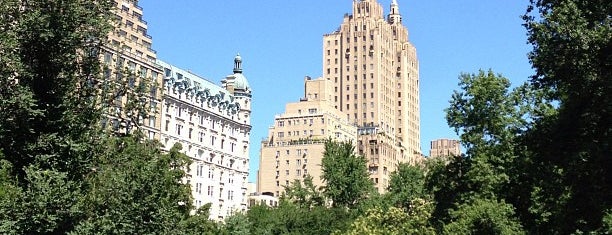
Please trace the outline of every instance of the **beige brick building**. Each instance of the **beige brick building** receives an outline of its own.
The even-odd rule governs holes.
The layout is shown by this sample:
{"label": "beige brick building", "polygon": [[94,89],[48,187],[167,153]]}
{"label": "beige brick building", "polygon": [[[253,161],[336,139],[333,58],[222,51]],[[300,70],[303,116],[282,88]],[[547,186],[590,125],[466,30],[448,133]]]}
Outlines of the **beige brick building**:
{"label": "beige brick building", "polygon": [[431,158],[440,157],[453,156],[457,156],[461,155],[460,143],[459,140],[443,139],[432,140],[431,143],[429,157]]}
{"label": "beige brick building", "polygon": [[420,141],[419,80],[419,68],[415,47],[408,41],[408,30],[403,25],[397,1],[393,0],[387,18],[383,14],[383,7],[375,0],[354,0],[353,5],[353,14],[346,14],[342,23],[338,30],[323,37],[323,78],[331,82],[333,97],[331,97],[334,107],[341,111],[346,119],[359,127],[358,151],[368,158],[371,177],[379,191],[383,193],[388,185],[390,172],[394,171],[398,163],[403,162],[415,163],[422,161]]}
{"label": "beige brick building", "polygon": [[[156,51],[151,49],[152,37],[147,34],[147,22],[143,20],[143,9],[139,6],[137,0],[115,0],[116,5],[113,11],[115,15],[114,28],[109,34],[101,54],[101,58],[103,65],[103,77],[102,94],[106,95],[105,110],[108,117],[102,124],[120,132],[128,132],[139,129],[151,139],[160,139],[161,118],[160,106],[161,102],[161,91],[159,87],[162,83],[162,68],[156,64]],[[126,109],[126,102],[134,93],[145,79],[149,85],[144,92],[148,95],[142,107],[149,114],[140,114]]]}
{"label": "beige brick building", "polygon": [[276,116],[274,124],[269,130],[268,138],[262,140],[262,146],[260,154],[260,167],[258,174],[257,193],[270,193],[277,197],[282,194],[285,186],[296,180],[301,180],[307,175],[312,175],[314,185],[322,186],[321,173],[321,161],[323,156],[325,139],[331,138],[340,141],[349,141],[355,143],[358,128],[348,121],[343,113],[336,109],[331,99],[333,83],[324,78],[312,79],[306,76],[304,97],[298,102],[286,104],[285,113]]}

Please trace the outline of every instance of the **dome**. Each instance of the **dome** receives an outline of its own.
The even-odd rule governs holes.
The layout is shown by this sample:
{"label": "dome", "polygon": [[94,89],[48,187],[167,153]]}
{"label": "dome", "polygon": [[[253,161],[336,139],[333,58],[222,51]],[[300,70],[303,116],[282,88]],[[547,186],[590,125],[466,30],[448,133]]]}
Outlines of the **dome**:
{"label": "dome", "polygon": [[248,81],[244,75],[240,73],[237,73],[232,75],[234,78],[234,89],[247,90],[251,89],[250,88]]}

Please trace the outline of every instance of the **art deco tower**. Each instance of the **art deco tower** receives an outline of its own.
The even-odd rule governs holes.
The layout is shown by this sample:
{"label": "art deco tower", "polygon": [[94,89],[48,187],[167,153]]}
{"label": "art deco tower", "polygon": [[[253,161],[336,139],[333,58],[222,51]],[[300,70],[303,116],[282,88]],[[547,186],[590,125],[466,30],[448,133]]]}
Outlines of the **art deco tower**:
{"label": "art deco tower", "polygon": [[399,162],[416,162],[421,161],[419,99],[419,68],[415,47],[408,41],[408,30],[403,24],[397,1],[392,1],[389,14],[385,17],[383,13],[383,7],[375,0],[353,0],[353,14],[346,14],[338,30],[323,37],[323,77],[333,82],[333,86],[335,107],[343,112],[349,120],[359,126],[358,150],[360,154],[365,155],[369,161],[369,168],[372,179],[382,193],[388,185],[390,172],[394,171]]}

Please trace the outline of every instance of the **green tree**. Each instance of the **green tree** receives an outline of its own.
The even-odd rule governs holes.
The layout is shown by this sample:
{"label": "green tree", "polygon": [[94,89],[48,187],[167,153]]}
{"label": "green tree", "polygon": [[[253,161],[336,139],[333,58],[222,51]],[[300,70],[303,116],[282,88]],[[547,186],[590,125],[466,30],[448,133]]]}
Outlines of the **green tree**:
{"label": "green tree", "polygon": [[180,153],[180,145],[173,146],[169,153],[162,153],[158,142],[150,141],[143,141],[137,135],[118,138],[111,138],[100,156],[86,179],[88,190],[81,204],[85,214],[85,219],[79,223],[75,230],[75,234],[169,234],[177,233],[179,223],[188,217],[191,209],[191,191],[188,186],[180,182],[185,176],[184,169],[189,166],[190,160],[184,154]]}
{"label": "green tree", "polygon": [[97,54],[109,29],[112,1],[88,1],[80,0],[58,1],[31,1],[5,0],[0,5],[0,59],[3,65],[0,69],[0,143],[0,160],[5,177],[1,177],[7,193],[0,197],[0,211],[7,212],[0,215],[0,233],[13,234],[55,234],[70,231],[82,215],[77,206],[83,189],[82,180],[96,154],[95,149],[100,139],[95,127],[101,115],[95,103],[96,91],[90,84],[100,75]]}
{"label": "green tree", "polygon": [[418,198],[428,198],[429,196],[425,187],[425,173],[421,166],[415,166],[405,163],[398,164],[397,170],[391,173],[390,182],[387,194],[394,206],[407,209],[410,207],[410,202]]}
{"label": "green tree", "polygon": [[[459,85],[461,90],[454,93],[450,102],[450,107],[446,110],[448,123],[460,135],[461,141],[467,150],[465,155],[453,157],[448,163],[435,163],[431,165],[427,186],[434,194],[437,204],[434,213],[438,229],[446,228],[446,224],[459,220],[468,215],[454,212],[463,210],[481,201],[496,201],[509,199],[515,199],[516,194],[511,189],[517,189],[514,183],[518,181],[521,169],[517,168],[520,145],[519,138],[530,126],[535,115],[533,109],[541,103],[525,102],[538,100],[530,85],[524,85],[511,90],[510,83],[508,79],[489,70],[488,72],[481,71],[477,74],[461,74]],[[515,221],[514,206],[508,205],[509,210],[513,213],[503,213],[490,216],[504,217],[504,221]],[[547,107],[546,103],[542,103],[542,107]]]}
{"label": "green tree", "polygon": [[313,183],[313,177],[309,175],[304,178],[304,181],[296,180],[289,186],[285,186],[285,193],[281,196],[280,200],[286,200],[290,201],[298,206],[306,208],[311,208],[317,206],[325,206],[325,198],[317,187]]}
{"label": "green tree", "polygon": [[324,193],[331,200],[334,207],[344,207],[353,208],[361,201],[366,198],[369,193],[374,192],[373,184],[369,178],[369,174],[367,170],[367,160],[362,156],[355,155],[354,146],[349,142],[337,142],[329,140],[325,142],[325,150],[322,162],[322,179],[326,185],[323,187]]}
{"label": "green tree", "polygon": [[251,224],[246,214],[238,213],[237,213],[225,219],[225,223],[223,226],[223,232],[232,235],[249,235],[251,234],[250,230]]}
{"label": "green tree", "polygon": [[249,220],[252,226],[250,230],[251,234],[330,234],[334,231],[344,231],[354,218],[354,214],[344,208],[328,208],[323,206],[319,206],[308,208],[298,205],[286,200],[281,200],[279,207],[273,208],[263,205],[258,205],[250,208],[247,214]]}
{"label": "green tree", "polygon": [[609,1],[599,0],[592,1],[574,0],[532,0],[530,7],[524,17],[529,41],[533,46],[533,50],[528,56],[536,72],[530,82],[539,89],[546,92],[548,98],[556,102],[557,106],[556,113],[538,120],[525,139],[526,155],[530,161],[531,203],[525,211],[534,217],[525,216],[525,219],[536,232],[565,234],[598,230],[603,224],[605,213],[612,208],[612,186],[609,175],[612,162],[610,146],[610,138],[612,130],[610,119],[612,107],[612,74],[610,69],[612,62],[612,14],[612,5]]}
{"label": "green tree", "polygon": [[475,199],[468,203],[462,204],[456,209],[451,211],[452,222],[445,225],[444,227],[443,234],[493,234],[508,235],[525,234],[521,225],[514,215],[514,209],[511,205],[506,203],[488,199]]}
{"label": "green tree", "polygon": [[178,229],[177,233],[181,234],[194,235],[215,235],[222,234],[223,232],[219,225],[216,222],[209,220],[211,204],[209,202],[196,210],[195,214],[190,216],[187,218],[180,221],[178,225],[179,229]]}
{"label": "green tree", "polygon": [[448,124],[460,135],[461,142],[466,148],[466,156],[470,162],[468,170],[465,172],[468,186],[471,196],[478,196],[494,198],[498,195],[502,195],[509,182],[511,177],[509,169],[514,165],[517,155],[514,151],[516,147],[516,139],[522,130],[527,128],[527,123],[523,119],[528,110],[521,102],[521,92],[527,88],[510,89],[510,83],[508,79],[489,70],[488,72],[481,71],[477,74],[461,74],[459,85],[461,89],[453,94],[450,106],[446,111]]}
{"label": "green tree", "polygon": [[368,234],[401,235],[408,234],[435,234],[435,230],[427,224],[429,219],[430,219],[432,207],[431,202],[418,198],[413,200],[409,203],[411,207],[405,210],[401,208],[391,207],[386,210],[379,208],[374,208],[369,210],[363,215],[357,218],[345,232],[337,231],[333,234],[345,234],[349,235]]}

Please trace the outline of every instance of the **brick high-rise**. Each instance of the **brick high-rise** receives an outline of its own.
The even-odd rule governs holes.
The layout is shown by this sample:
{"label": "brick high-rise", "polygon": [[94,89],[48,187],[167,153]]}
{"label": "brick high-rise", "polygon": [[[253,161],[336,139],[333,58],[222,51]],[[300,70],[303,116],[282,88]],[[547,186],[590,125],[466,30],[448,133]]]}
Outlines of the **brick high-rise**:
{"label": "brick high-rise", "polygon": [[346,14],[342,23],[338,30],[323,37],[323,77],[333,82],[333,101],[336,108],[342,111],[351,122],[359,126],[358,150],[368,158],[371,177],[379,191],[383,192],[388,184],[390,172],[394,171],[398,163],[403,162],[415,163],[422,160],[420,141],[419,80],[419,66],[415,47],[408,41],[408,30],[402,23],[402,17],[399,12],[399,6],[396,0],[392,1],[389,14],[385,16],[381,5],[375,0],[353,0],[353,14]]}

